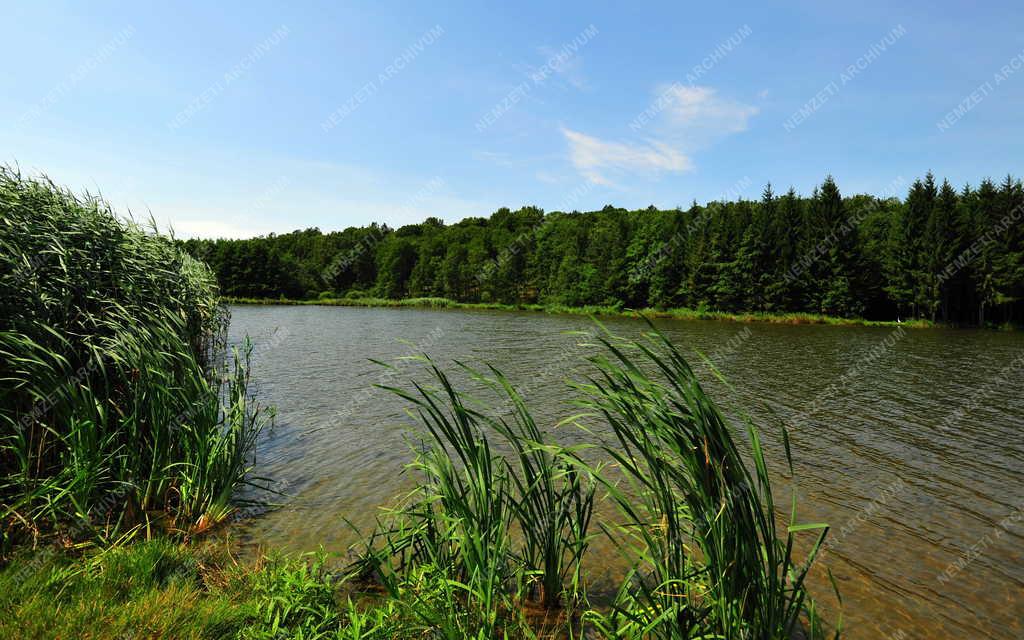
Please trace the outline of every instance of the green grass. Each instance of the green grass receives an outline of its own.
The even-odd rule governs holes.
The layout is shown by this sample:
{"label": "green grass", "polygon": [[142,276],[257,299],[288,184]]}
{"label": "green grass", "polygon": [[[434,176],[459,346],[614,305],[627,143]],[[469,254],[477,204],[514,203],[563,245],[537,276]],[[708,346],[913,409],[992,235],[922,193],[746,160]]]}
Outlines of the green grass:
{"label": "green grass", "polygon": [[157,530],[187,534],[207,528],[230,512],[232,493],[247,478],[253,443],[269,417],[248,393],[247,349],[226,354],[224,338],[228,319],[209,268],[181,251],[170,238],[117,218],[101,199],[75,196],[45,180],[29,179],[7,169],[0,169],[0,299],[3,308],[0,346],[0,557],[15,544],[54,535],[69,541],[111,539],[130,532],[150,534]]}
{"label": "green grass", "polygon": [[397,584],[394,598],[369,590],[329,569],[329,557],[322,553],[293,556],[264,556],[244,562],[232,558],[229,548],[220,544],[178,544],[162,538],[80,555],[67,552],[38,552],[19,556],[19,561],[0,571],[0,637],[28,640],[62,638],[97,640],[175,639],[304,640],[418,640],[426,637],[456,640],[499,637],[532,638],[543,625],[522,615],[507,618],[493,636],[479,626],[479,616],[463,604],[464,598],[443,575],[430,567],[419,567]]}
{"label": "green grass", "polygon": [[683,309],[650,309],[630,310],[617,306],[603,306],[599,305],[577,306],[531,304],[467,303],[436,297],[397,299],[375,298],[324,298],[313,300],[299,300],[225,297],[221,300],[228,305],[306,305],[368,307],[421,307],[441,309],[528,311],[556,314],[619,317],[641,317],[738,322],[758,322],[776,324],[817,324],[847,326],[863,326],[925,328],[941,326],[930,321],[921,319],[902,322],[869,320],[857,318],[845,318],[809,313],[765,313],[757,312],[735,313],[705,310]]}
{"label": "green grass", "polygon": [[173,543],[165,538],[78,556],[66,553],[34,554],[0,572],[0,606],[6,613],[0,620],[0,636],[10,638],[262,638],[317,638],[372,637],[364,634],[335,634],[346,619],[372,627],[374,614],[346,614],[321,556],[261,559],[258,563],[237,564],[222,550]]}
{"label": "green grass", "polygon": [[[804,581],[827,532],[827,525],[795,523],[795,496],[789,521],[778,529],[768,470],[757,427],[748,423],[745,440],[738,439],[674,345],[655,331],[634,342],[600,334],[593,377],[577,386],[581,412],[569,421],[588,431],[599,425],[612,429],[613,442],[593,437],[598,449],[569,448],[550,443],[509,381],[496,369],[462,371],[491,390],[509,411],[496,413],[491,403],[469,396],[424,355],[433,383],[391,388],[423,425],[422,439],[412,443],[417,488],[381,517],[378,528],[367,538],[358,561],[332,574],[322,556],[262,559],[254,565],[239,565],[199,544],[183,545],[164,538],[77,555],[68,552],[18,556],[0,574],[0,607],[12,613],[0,625],[0,633],[17,628],[21,637],[342,638],[534,638],[547,637],[784,639],[803,629],[813,639],[827,635]],[[610,607],[589,602],[583,565],[594,536],[610,536],[630,570]],[[590,527],[598,486],[618,509],[620,519]],[[807,534],[809,554],[797,558],[796,539]],[[612,464],[591,464],[596,451]]]}

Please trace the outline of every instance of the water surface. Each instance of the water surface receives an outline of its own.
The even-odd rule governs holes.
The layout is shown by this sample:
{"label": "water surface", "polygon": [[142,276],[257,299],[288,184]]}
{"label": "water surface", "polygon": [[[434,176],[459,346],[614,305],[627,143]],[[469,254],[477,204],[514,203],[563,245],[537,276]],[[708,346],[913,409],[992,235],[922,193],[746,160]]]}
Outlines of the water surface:
{"label": "water surface", "polygon": [[[762,428],[781,499],[795,488],[800,498],[800,520],[830,522],[832,543],[821,560],[832,570],[842,594],[846,638],[928,637],[1024,638],[1024,345],[1021,334],[984,331],[781,325],[659,320],[657,325],[687,353],[707,353],[732,386],[729,390],[701,367],[708,390],[730,415],[749,414]],[[260,446],[257,474],[273,477],[287,497],[284,506],[247,522],[241,529],[248,540],[280,549],[343,551],[357,539],[349,525],[367,529],[380,509],[410,485],[402,466],[409,461],[408,436],[416,430],[399,401],[373,384],[403,384],[423,371],[402,357],[425,351],[439,361],[492,362],[520,387],[537,418],[549,427],[574,413],[564,379],[583,375],[589,348],[567,332],[594,328],[587,318],[508,312],[291,306],[232,307],[231,338],[252,337],[256,346],[256,377],[262,399],[278,408],[277,426]],[[796,480],[780,477],[785,463],[775,424],[782,420],[790,424]],[[604,322],[617,334],[636,337],[645,327],[640,320],[615,319]],[[815,593],[831,613],[836,605],[821,570],[814,575]],[[581,441],[581,434],[564,425],[555,434],[561,441]],[[391,374],[369,359],[400,363]],[[606,558],[615,551],[598,546],[594,551]]]}

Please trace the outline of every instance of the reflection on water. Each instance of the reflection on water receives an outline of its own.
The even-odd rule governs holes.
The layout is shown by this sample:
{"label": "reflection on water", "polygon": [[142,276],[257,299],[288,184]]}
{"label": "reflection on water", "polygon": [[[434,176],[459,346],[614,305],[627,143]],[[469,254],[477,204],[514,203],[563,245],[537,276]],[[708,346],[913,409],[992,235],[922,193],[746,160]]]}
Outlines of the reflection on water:
{"label": "reflection on water", "polygon": [[[749,414],[762,429],[770,462],[781,472],[784,459],[777,427],[780,420],[790,424],[797,479],[776,478],[782,504],[794,487],[800,498],[799,520],[830,522],[832,543],[823,556],[842,591],[847,638],[879,638],[902,632],[906,638],[957,637],[1024,638],[1024,394],[1024,341],[1019,334],[977,331],[774,325],[661,320],[658,324],[682,349],[707,354],[729,382],[731,390],[702,368],[709,391],[730,415]],[[350,527],[369,528],[380,509],[411,484],[402,471],[409,458],[410,419],[401,404],[373,384],[402,384],[424,372],[402,357],[425,351],[440,362],[494,363],[521,389],[540,424],[552,425],[574,413],[564,379],[585,374],[587,348],[568,332],[594,329],[587,318],[528,313],[277,306],[232,308],[231,340],[249,334],[257,345],[256,376],[262,399],[278,408],[277,426],[260,446],[257,474],[274,478],[289,497],[283,507],[244,524],[245,538],[278,549],[344,551],[356,538]],[[635,337],[645,326],[635,319],[605,320],[614,333]],[[834,607],[823,571],[815,573],[815,592],[828,610]],[[583,435],[565,425],[554,435],[562,442],[583,441]],[[399,364],[393,372],[371,362],[370,358]],[[614,551],[599,547],[603,559]]]}

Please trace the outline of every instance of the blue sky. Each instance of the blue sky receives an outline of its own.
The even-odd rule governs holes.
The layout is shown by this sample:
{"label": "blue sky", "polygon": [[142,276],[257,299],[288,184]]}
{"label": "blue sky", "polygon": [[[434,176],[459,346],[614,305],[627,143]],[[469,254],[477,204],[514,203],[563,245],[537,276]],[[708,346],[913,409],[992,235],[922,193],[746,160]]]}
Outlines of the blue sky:
{"label": "blue sky", "polygon": [[0,159],[78,190],[101,191],[120,211],[153,217],[182,236],[247,236],[316,226],[328,231],[381,220],[395,227],[434,215],[449,221],[531,203],[549,210],[686,205],[724,197],[757,197],[765,182],[806,192],[830,172],[845,192],[883,193],[902,177],[908,181],[930,169],[958,184],[1021,172],[1024,130],[1024,3],[894,3],[868,1],[853,3],[630,3],[507,3],[482,8],[475,3],[217,3],[5,3],[0,84]]}

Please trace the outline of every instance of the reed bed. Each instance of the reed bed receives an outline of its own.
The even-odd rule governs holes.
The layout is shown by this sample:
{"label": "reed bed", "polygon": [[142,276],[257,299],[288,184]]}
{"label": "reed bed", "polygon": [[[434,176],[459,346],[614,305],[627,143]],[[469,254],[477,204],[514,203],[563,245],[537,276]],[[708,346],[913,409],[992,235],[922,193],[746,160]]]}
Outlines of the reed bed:
{"label": "reed bed", "polygon": [[[609,638],[789,638],[802,631],[812,638],[827,635],[804,582],[829,528],[825,523],[797,524],[795,497],[789,521],[780,531],[758,428],[747,423],[747,449],[707,395],[679,350],[652,326],[646,338],[629,342],[606,333],[598,336],[593,378],[575,385],[583,411],[571,420],[590,432],[597,425],[614,437],[597,448],[609,465],[593,464],[594,452],[548,443],[512,384],[495,368],[482,373],[461,365],[473,379],[495,390],[512,415],[507,419],[456,388],[446,373],[424,355],[435,385],[414,384],[411,390],[385,387],[407,402],[426,431],[410,468],[421,477],[418,488],[397,508],[385,513],[352,574],[379,580],[393,599],[408,599],[424,576],[452,591],[446,601],[460,613],[444,616],[447,637],[519,637],[549,634],[570,638],[590,633]],[[614,601],[604,608],[588,602],[582,564],[594,535],[611,536],[630,569]],[[591,528],[596,489],[601,488],[622,516],[617,523]],[[795,549],[798,535],[808,535],[808,554],[798,558]]]}
{"label": "reed bed", "polygon": [[[785,535],[778,532],[770,479],[757,427],[747,422],[750,451],[743,451],[722,414],[703,390],[695,374],[677,348],[651,325],[652,331],[643,339],[629,342],[607,334],[596,337],[604,352],[592,359],[598,374],[576,388],[583,394],[582,406],[609,425],[615,440],[601,447],[626,482],[602,481],[622,516],[623,525],[607,529],[632,566],[610,613],[593,616],[596,625],[608,636],[654,638],[720,637],[725,638],[789,638],[798,630],[802,615],[813,636],[822,635],[821,624],[805,588],[805,578],[829,529],[825,523],[797,524],[795,495]],[[795,558],[796,535],[802,531],[814,535],[807,557]],[[782,431],[790,474],[792,470],[787,433]]]}
{"label": "reed bed", "polygon": [[210,269],[181,251],[172,239],[117,217],[103,200],[87,195],[79,197],[43,179],[27,178],[8,168],[0,169],[0,493],[1,552],[17,543],[53,533],[69,542],[159,530],[188,534],[207,528],[230,512],[232,492],[247,479],[254,440],[270,417],[250,395],[246,348],[229,355],[225,347],[227,316]]}

